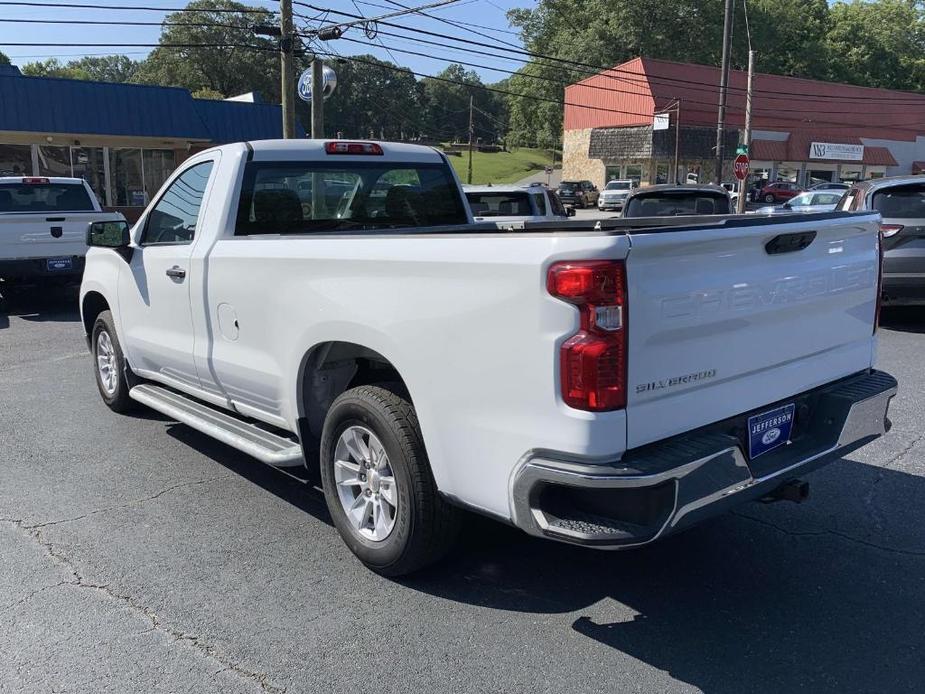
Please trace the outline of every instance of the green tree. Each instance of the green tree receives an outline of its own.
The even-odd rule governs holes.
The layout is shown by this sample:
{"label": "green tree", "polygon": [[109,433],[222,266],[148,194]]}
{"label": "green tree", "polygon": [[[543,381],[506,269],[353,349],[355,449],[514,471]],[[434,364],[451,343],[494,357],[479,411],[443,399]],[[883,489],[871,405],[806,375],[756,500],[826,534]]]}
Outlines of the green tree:
{"label": "green tree", "polygon": [[106,82],[129,82],[137,70],[139,63],[123,55],[113,55],[111,56],[87,56],[64,64],[56,58],[50,58],[43,61],[30,62],[23,66],[22,71],[25,75],[34,76],[57,77],[72,79],[101,81]]}
{"label": "green tree", "polygon": [[[350,138],[384,137],[388,139],[413,138],[423,136],[425,126],[420,116],[421,106],[421,89],[414,76],[408,72],[397,70],[393,63],[380,60],[370,55],[358,55],[355,60],[335,60],[328,63],[337,75],[337,86],[333,94],[325,101],[325,131],[329,136],[339,132]],[[310,123],[310,105],[300,100],[297,103],[297,115],[306,128]],[[310,66],[304,61],[299,67],[306,69]]]}
{"label": "green tree", "polygon": [[925,5],[914,0],[879,0],[875,2],[854,1],[836,3],[831,9],[831,26],[826,37],[827,51],[830,59],[829,76],[838,81],[868,86],[913,90],[922,90],[925,86]]}
{"label": "green tree", "polygon": [[0,52],[0,66],[8,65],[12,65],[10,59],[6,54],[1,51]]}
{"label": "green tree", "polygon": [[[187,11],[168,15],[157,46],[139,67],[132,81],[143,83],[183,87],[193,91],[205,89],[225,97],[258,90],[264,98],[271,101],[279,101],[279,57],[275,41],[254,35],[253,26],[277,23],[273,12],[252,13],[253,6],[227,0],[195,0],[187,5]],[[214,10],[235,10],[231,12],[218,12]]]}

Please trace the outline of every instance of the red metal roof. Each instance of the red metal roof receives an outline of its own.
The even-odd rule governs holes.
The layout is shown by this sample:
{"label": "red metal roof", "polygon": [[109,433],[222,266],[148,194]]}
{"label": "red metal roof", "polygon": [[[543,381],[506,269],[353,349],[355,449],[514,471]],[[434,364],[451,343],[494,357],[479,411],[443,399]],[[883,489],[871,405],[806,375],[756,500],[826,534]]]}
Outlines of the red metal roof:
{"label": "red metal roof", "polygon": [[760,161],[788,161],[788,154],[787,141],[781,141],[757,139],[753,139],[750,148],[750,159]]}
{"label": "red metal roof", "polygon": [[[824,132],[842,142],[849,136],[913,141],[917,135],[925,134],[925,94],[870,88],[776,75],[756,74],[754,79],[753,130]],[[679,63],[648,58],[637,58],[565,88],[565,130],[650,124],[654,110],[664,108],[678,98],[681,102],[681,122],[686,125],[716,126],[719,70],[712,66]],[[743,128],[747,74],[734,69],[731,73],[726,122],[732,128]]]}

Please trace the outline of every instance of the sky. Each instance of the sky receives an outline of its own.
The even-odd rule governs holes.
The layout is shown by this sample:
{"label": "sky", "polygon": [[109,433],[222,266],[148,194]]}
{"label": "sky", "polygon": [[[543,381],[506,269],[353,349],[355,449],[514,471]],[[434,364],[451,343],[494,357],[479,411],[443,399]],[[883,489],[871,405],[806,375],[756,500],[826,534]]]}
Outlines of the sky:
{"label": "sky", "polygon": [[[135,47],[113,48],[81,47],[42,47],[9,45],[13,43],[157,43],[161,29],[155,26],[107,26],[15,23],[2,21],[16,19],[161,21],[166,13],[155,11],[116,11],[75,9],[60,7],[27,7],[1,6],[0,11],[0,49],[17,65],[54,57],[64,63],[84,55],[121,53],[141,60],[150,49]],[[393,20],[409,26],[490,43],[507,42],[520,46],[519,37],[512,30],[505,17],[506,10],[516,7],[532,7],[533,0],[460,0],[452,5],[427,11],[444,19],[481,25],[495,30],[472,27],[465,29],[448,25],[434,19],[413,15]],[[523,62],[519,59],[510,60],[468,55],[463,51],[418,44],[412,41],[381,35],[368,46],[342,39],[328,44],[343,55],[372,54],[422,73],[435,74],[455,60],[463,60],[514,70]],[[350,13],[376,16],[397,10],[384,0],[305,0],[314,5]],[[162,8],[185,7],[187,0],[97,0],[102,4],[130,7],[139,5]],[[472,67],[486,83],[496,82],[510,75],[506,73]],[[246,5],[278,9],[278,3],[271,0],[241,0]],[[367,42],[362,28],[352,28],[344,37]],[[400,48],[430,54],[440,58],[428,58],[402,53]],[[428,0],[400,0],[405,5],[425,5]],[[332,21],[348,21],[348,18],[331,14]],[[95,0],[70,0],[82,4],[92,4]],[[295,11],[310,14],[310,10],[296,6]],[[392,50],[391,56],[382,44]],[[424,36],[429,40],[440,40]]]}

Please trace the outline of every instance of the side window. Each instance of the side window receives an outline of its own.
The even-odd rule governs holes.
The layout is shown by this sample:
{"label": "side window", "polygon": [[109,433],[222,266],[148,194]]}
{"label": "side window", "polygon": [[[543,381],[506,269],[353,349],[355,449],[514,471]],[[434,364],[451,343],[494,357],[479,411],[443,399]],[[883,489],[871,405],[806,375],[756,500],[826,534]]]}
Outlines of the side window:
{"label": "side window", "polygon": [[141,245],[192,243],[194,236],[199,213],[206,187],[213,165],[212,161],[197,164],[184,171],[167,189],[148,215]]}
{"label": "side window", "polygon": [[568,217],[568,214],[564,206],[558,196],[555,192],[550,191],[549,193],[550,207],[553,215],[564,217]]}
{"label": "side window", "polygon": [[538,193],[532,195],[535,204],[536,212],[537,216],[545,216],[547,212],[546,209],[545,195],[542,193]]}

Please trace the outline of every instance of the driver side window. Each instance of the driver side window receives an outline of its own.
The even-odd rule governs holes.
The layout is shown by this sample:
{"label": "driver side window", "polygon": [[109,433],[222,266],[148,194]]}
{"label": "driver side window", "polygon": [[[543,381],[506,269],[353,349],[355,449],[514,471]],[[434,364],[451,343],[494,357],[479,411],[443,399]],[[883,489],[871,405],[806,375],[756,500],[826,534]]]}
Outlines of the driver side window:
{"label": "driver side window", "polygon": [[213,165],[212,160],[192,166],[175,179],[162,196],[148,215],[142,245],[167,244],[187,244],[192,242],[204,194]]}

